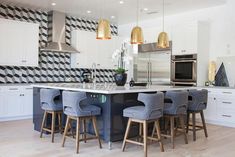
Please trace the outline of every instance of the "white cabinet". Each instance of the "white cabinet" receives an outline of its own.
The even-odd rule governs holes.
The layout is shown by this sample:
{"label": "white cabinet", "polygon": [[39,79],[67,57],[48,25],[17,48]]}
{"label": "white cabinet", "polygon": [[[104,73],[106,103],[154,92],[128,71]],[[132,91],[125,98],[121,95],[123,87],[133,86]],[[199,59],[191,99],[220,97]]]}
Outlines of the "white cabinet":
{"label": "white cabinet", "polygon": [[210,120],[211,121],[216,120],[217,116],[217,105],[216,96],[217,98],[216,94],[212,93],[211,92],[210,90],[208,94],[208,99],[207,108],[204,112],[205,118],[206,120]]}
{"label": "white cabinet", "polygon": [[71,68],[91,68],[93,63],[97,64],[97,68],[106,69],[111,69],[115,68],[115,64],[112,61],[112,55],[115,50],[121,48],[122,38],[113,35],[111,40],[98,40],[97,41],[95,32],[91,32],[78,30],[73,30],[72,33],[72,37],[71,42],[72,40],[72,46],[77,49],[80,53],[75,54],[71,54]]}
{"label": "white cabinet", "polygon": [[191,22],[179,23],[175,24],[174,27],[172,27],[172,48],[172,54],[174,55],[193,54],[197,53],[197,46],[198,34],[197,36],[198,30],[198,26],[196,20],[195,22]]}
{"label": "white cabinet", "polygon": [[222,125],[226,126],[235,127],[235,90],[231,89],[226,89],[220,88],[222,89],[216,88],[209,88],[207,109],[204,111],[205,115],[206,122],[214,124]]}
{"label": "white cabinet", "polygon": [[15,120],[22,119],[31,118],[33,114],[33,89],[27,86],[4,86],[0,87],[0,96],[1,100],[0,105],[0,121]]}
{"label": "white cabinet", "polygon": [[38,66],[38,60],[39,40],[39,24],[24,22],[14,20],[2,19],[0,17],[0,65],[19,66]]}

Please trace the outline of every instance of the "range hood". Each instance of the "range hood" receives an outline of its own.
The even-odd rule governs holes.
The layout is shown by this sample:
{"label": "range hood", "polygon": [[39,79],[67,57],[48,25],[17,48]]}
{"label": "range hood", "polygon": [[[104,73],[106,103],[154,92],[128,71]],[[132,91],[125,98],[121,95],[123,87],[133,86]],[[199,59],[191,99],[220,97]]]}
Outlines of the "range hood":
{"label": "range hood", "polygon": [[141,53],[149,52],[164,51],[171,51],[172,47],[172,43],[170,40],[170,44],[169,48],[158,48],[156,45],[158,44],[156,42],[152,43],[147,43],[138,45],[138,52]]}
{"label": "range hood", "polygon": [[49,37],[52,37],[51,42],[48,42],[45,47],[42,47],[41,50],[46,51],[56,52],[71,53],[79,53],[76,49],[69,45],[65,43],[65,23],[66,17],[65,13],[60,12],[56,11],[52,11],[50,12],[49,13]]}

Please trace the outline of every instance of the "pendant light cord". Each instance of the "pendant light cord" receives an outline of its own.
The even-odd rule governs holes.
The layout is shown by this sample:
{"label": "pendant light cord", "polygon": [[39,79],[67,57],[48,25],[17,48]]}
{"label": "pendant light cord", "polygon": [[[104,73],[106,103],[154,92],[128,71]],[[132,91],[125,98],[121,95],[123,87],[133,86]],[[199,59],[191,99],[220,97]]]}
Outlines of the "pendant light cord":
{"label": "pendant light cord", "polygon": [[162,24],[163,26],[163,31],[164,33],[164,29],[165,17],[165,2],[164,4],[165,0],[161,1],[163,2],[163,20],[162,18],[163,22]]}
{"label": "pendant light cord", "polygon": [[139,23],[138,19],[139,21],[139,0],[137,0],[136,15],[137,13],[137,27]]}

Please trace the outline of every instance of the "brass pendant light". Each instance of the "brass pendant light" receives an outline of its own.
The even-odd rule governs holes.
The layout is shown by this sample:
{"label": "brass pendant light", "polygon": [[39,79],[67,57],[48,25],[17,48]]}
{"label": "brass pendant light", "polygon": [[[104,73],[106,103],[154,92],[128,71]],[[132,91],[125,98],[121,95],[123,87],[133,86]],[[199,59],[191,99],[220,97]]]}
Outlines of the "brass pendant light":
{"label": "brass pendant light", "polygon": [[144,40],[143,35],[142,28],[138,26],[138,22],[139,8],[139,0],[137,0],[137,25],[132,29],[131,36],[131,44],[143,44]]}
{"label": "brass pendant light", "polygon": [[157,47],[160,48],[167,48],[171,45],[169,45],[169,41],[168,36],[166,32],[164,32],[164,24],[165,20],[164,22],[165,14],[164,16],[165,12],[165,6],[164,2],[166,1],[163,0],[163,22],[162,20],[163,26],[163,31],[159,34],[157,43]]}
{"label": "brass pendant light", "polygon": [[96,39],[104,40],[111,39],[111,35],[110,24],[108,20],[104,19],[100,19],[98,23],[96,35]]}
{"label": "brass pendant light", "polygon": [[[96,39],[105,40],[111,39],[111,33],[110,22],[108,20],[104,19],[101,18],[98,23],[98,24],[96,32]],[[103,14],[103,9],[102,11],[102,16]]]}

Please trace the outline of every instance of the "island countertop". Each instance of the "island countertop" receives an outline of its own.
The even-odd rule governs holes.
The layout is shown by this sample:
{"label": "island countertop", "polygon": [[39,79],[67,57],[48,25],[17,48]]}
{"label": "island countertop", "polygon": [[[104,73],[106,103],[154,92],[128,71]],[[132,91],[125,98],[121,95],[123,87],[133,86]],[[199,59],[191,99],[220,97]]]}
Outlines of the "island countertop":
{"label": "island countertop", "polygon": [[42,88],[50,88],[64,90],[79,91],[92,93],[107,94],[113,94],[130,93],[149,92],[163,91],[176,90],[186,90],[190,88],[196,88],[194,87],[178,87],[162,85],[148,85],[145,87],[138,86],[134,87],[130,87],[129,85],[121,86],[116,86],[116,84],[110,83],[96,83],[95,85],[91,83],[84,84],[82,83],[42,83],[38,84],[34,84],[30,85],[33,87]]}

